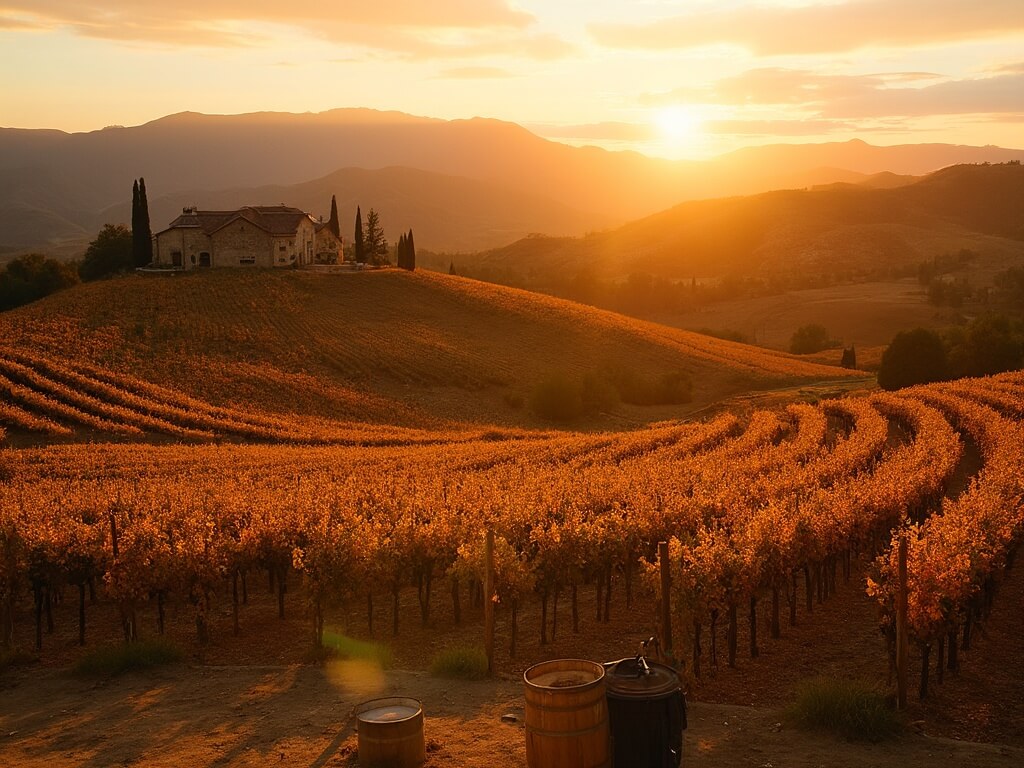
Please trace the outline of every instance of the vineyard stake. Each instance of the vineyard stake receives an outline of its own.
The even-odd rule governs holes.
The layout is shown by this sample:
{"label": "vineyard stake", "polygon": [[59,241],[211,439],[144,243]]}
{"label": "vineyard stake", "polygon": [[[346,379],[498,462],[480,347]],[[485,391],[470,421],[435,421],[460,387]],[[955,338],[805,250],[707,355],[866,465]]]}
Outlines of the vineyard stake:
{"label": "vineyard stake", "polygon": [[907,677],[909,657],[908,649],[907,626],[908,598],[907,589],[907,538],[902,534],[898,543],[898,573],[896,623],[896,660],[897,682],[897,705],[899,710],[905,710],[907,706]]}
{"label": "vineyard stake", "polygon": [[495,623],[493,595],[494,591],[494,534],[492,530],[487,530],[485,540],[485,573],[484,596],[485,634],[485,649],[488,667],[488,675],[493,674],[494,664],[494,645]]}
{"label": "vineyard stake", "polygon": [[658,553],[661,577],[661,602],[662,648],[668,655],[672,650],[671,601],[671,567],[667,542],[662,541],[658,543]]}

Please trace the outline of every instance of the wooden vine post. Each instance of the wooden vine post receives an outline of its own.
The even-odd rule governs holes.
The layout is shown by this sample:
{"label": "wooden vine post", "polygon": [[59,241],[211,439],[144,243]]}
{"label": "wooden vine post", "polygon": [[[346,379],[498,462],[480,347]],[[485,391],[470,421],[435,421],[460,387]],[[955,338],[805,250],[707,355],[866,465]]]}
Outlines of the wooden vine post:
{"label": "wooden vine post", "polygon": [[907,541],[905,535],[900,537],[898,544],[898,576],[896,610],[896,666],[897,688],[897,708],[904,711],[907,706],[907,687],[909,652],[907,632],[908,599],[907,576]]}
{"label": "wooden vine post", "polygon": [[487,658],[488,674],[493,674],[494,666],[494,648],[495,626],[494,603],[493,599],[494,591],[494,533],[490,529],[486,531],[485,544],[485,567],[483,596],[484,600],[485,634],[485,650]]}
{"label": "wooden vine post", "polygon": [[671,605],[671,568],[668,543],[662,540],[658,545],[658,552],[661,580],[661,626],[662,630],[661,647],[666,654],[671,654],[672,648]]}

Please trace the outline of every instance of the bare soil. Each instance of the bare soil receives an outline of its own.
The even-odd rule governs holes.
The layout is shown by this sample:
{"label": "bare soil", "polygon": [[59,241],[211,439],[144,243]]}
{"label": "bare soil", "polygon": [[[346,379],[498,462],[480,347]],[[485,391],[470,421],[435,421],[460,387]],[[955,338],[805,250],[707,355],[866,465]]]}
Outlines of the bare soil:
{"label": "bare soil", "polygon": [[[480,644],[480,610],[464,604],[462,626],[454,625],[448,595],[436,594],[429,626],[422,627],[414,594],[403,595],[398,638],[391,637],[390,605],[376,605],[374,633],[392,648],[395,669],[385,672],[356,661],[306,664],[309,630],[298,600],[289,593],[285,620],[281,621],[263,580],[250,579],[250,602],[241,610],[241,634],[233,637],[229,606],[220,605],[209,646],[195,645],[188,606],[172,606],[168,634],[189,651],[186,663],[105,680],[74,677],[67,668],[83,651],[77,647],[76,605],[58,605],[55,634],[45,636],[40,661],[0,672],[0,766],[145,766],[358,765],[353,706],[376,696],[408,695],[423,701],[429,766],[525,765],[521,672],[529,665],[548,658],[579,657],[608,660],[632,654],[639,641],[654,631],[652,606],[639,596],[627,610],[621,582],[616,582],[609,623],[597,622],[594,590],[580,590],[578,635],[573,632],[569,599],[561,596],[556,638],[543,647],[539,642],[539,609],[531,604],[521,612],[518,658],[509,658],[507,612],[499,609],[497,678],[480,682],[441,680],[425,672],[438,649],[455,644]],[[784,712],[799,681],[822,674],[889,684],[885,648],[860,574],[807,615],[801,594],[796,627],[784,624],[781,638],[769,638],[765,600],[759,607],[759,656],[750,659],[746,616],[741,615],[736,668],[726,664],[724,625],[718,628],[718,666],[711,668],[706,628],[703,679],[689,677],[690,726],[686,734],[684,764],[716,766],[873,766],[900,768],[906,765],[1018,766],[1024,762],[1024,581],[1019,569],[1008,572],[992,615],[976,635],[973,649],[961,654],[961,671],[937,683],[933,664],[930,696],[923,704],[912,695],[903,737],[877,745],[852,744],[830,735],[801,732],[789,723]],[[117,641],[114,608],[103,603],[89,608],[89,647]],[[369,637],[364,604],[336,611],[330,623],[355,637]],[[33,629],[26,616],[18,626],[20,646],[30,645]],[[518,716],[515,724],[500,722],[506,712]]]}

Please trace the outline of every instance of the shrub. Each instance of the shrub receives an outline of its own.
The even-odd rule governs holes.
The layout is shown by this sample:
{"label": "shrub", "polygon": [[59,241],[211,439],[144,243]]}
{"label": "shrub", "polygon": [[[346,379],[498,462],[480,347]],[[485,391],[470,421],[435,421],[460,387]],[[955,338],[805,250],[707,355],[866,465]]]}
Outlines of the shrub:
{"label": "shrub", "polygon": [[93,651],[80,659],[75,666],[75,671],[80,674],[90,676],[115,676],[126,672],[150,668],[180,661],[184,655],[178,647],[163,639],[154,639],[120,645],[103,647]]}
{"label": "shrub", "polygon": [[656,379],[647,379],[631,369],[618,367],[609,369],[608,376],[623,402],[638,405],[658,405],[687,403],[692,399],[692,383],[688,375],[681,371],[665,373]]}
{"label": "shrub", "polygon": [[798,685],[796,702],[787,710],[788,717],[799,726],[806,729],[831,731],[850,740],[877,742],[895,735],[900,729],[899,720],[883,694],[872,685],[859,681],[842,680],[830,678],[817,678]]}
{"label": "shrub", "polygon": [[794,354],[812,354],[836,346],[836,342],[830,338],[828,331],[821,324],[808,324],[797,329],[791,337],[790,352]]}
{"label": "shrub", "polygon": [[882,355],[881,362],[878,373],[878,383],[883,389],[892,390],[914,385],[943,380],[947,374],[946,350],[939,335],[922,327],[913,330],[898,333]]}
{"label": "shrub", "polygon": [[487,658],[485,653],[481,648],[460,646],[445,649],[438,653],[431,662],[430,672],[433,676],[453,679],[474,680],[484,679],[487,675]]}
{"label": "shrub", "polygon": [[338,658],[371,661],[383,669],[389,669],[392,665],[392,652],[388,646],[366,641],[362,641],[329,631],[324,631],[323,644],[328,653]]}

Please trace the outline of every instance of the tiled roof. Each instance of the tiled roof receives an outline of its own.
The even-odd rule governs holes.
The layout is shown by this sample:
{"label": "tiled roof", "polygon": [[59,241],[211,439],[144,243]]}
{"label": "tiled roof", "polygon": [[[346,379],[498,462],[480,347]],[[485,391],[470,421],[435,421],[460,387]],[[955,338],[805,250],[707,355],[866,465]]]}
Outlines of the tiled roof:
{"label": "tiled roof", "polygon": [[242,219],[272,235],[285,236],[295,234],[302,220],[312,218],[307,214],[299,209],[281,205],[276,206],[248,206],[232,211],[209,211],[197,210],[184,212],[172,221],[168,229],[183,228],[201,228],[208,236],[238,219]]}

